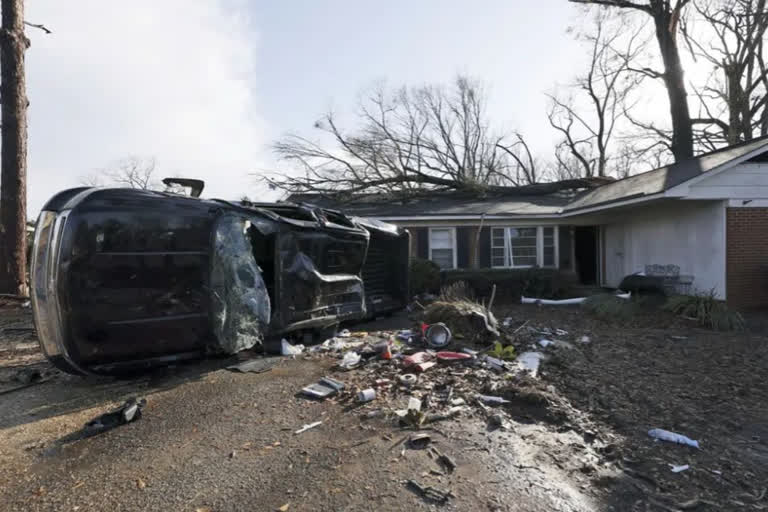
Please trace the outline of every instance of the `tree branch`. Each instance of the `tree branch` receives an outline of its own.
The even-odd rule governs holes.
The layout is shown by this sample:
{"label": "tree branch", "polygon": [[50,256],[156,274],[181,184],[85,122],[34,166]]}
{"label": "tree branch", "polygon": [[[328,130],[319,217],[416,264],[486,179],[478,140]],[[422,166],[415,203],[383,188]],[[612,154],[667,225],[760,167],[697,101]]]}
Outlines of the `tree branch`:
{"label": "tree branch", "polygon": [[52,34],[52,31],[50,30],[42,24],[35,24],[30,22],[24,21],[24,24],[31,27],[39,29],[43,31],[47,34]]}

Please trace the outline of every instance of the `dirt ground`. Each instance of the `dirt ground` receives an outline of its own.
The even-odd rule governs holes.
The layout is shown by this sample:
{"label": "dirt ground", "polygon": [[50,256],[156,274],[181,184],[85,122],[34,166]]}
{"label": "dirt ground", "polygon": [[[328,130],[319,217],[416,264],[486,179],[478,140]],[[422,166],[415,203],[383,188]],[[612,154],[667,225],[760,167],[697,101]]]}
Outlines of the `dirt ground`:
{"label": "dirt ground", "polygon": [[[160,370],[129,380],[69,377],[50,368],[37,349],[28,308],[0,307],[0,501],[7,510],[186,510],[190,511],[269,510],[438,510],[581,511],[764,510],[768,502],[768,337],[753,333],[723,334],[699,329],[659,312],[635,319],[631,325],[614,325],[593,319],[578,307],[501,306],[496,316],[509,319],[501,336],[513,341],[519,354],[544,337],[570,343],[541,349],[545,356],[538,378],[497,376],[479,369],[434,368],[420,377],[419,390],[383,392],[377,400],[360,408],[344,397],[310,402],[296,392],[325,374],[349,384],[369,385],[377,376],[395,376],[395,363],[377,362],[352,372],[337,372],[333,356],[282,357],[270,372],[244,375],[223,370],[232,360],[208,360]],[[448,383],[453,396],[467,396],[467,409],[455,418],[424,426],[434,446],[456,463],[454,471],[439,462],[431,449],[418,449],[403,441],[415,433],[384,416],[366,419],[367,412],[387,404],[400,407],[415,392],[426,403],[438,403]],[[87,439],[63,443],[87,421],[136,395],[148,399],[141,420]],[[653,441],[646,432],[658,426],[699,440],[701,449]],[[494,410],[473,403],[473,392],[501,395],[510,402]],[[446,501],[421,495],[408,486],[408,479],[452,494]],[[384,324],[355,327],[368,330],[409,326],[402,316]],[[318,421],[322,424],[301,434],[294,434],[302,425]],[[690,468],[675,474],[669,465],[686,465]],[[491,419],[501,416],[502,429]],[[25,388],[30,378],[42,380]]]}

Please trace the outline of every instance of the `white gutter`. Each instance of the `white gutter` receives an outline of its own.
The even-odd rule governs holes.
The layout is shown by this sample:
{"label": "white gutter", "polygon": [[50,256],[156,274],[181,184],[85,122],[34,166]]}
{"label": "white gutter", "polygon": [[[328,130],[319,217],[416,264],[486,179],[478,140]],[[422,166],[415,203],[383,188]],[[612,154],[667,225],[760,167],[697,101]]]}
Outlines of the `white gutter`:
{"label": "white gutter", "polygon": [[[473,220],[482,218],[483,214],[473,214],[471,215],[444,215],[422,216],[378,216],[372,217],[382,221],[401,221],[405,220],[410,221],[454,220]],[[485,215],[485,220],[510,220],[536,218],[555,218],[559,216],[559,212],[554,212],[551,214],[512,215]]]}

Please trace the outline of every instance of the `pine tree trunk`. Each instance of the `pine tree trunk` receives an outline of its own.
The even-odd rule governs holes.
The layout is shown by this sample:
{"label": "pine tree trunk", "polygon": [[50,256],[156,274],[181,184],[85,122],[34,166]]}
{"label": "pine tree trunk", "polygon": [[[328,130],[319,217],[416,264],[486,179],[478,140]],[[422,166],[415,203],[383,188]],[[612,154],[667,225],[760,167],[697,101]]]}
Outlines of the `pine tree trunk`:
{"label": "pine tree trunk", "polygon": [[0,33],[0,99],[2,110],[0,161],[0,293],[27,295],[26,272],[26,163],[27,147],[26,98],[24,54],[29,42],[24,33],[23,0],[2,0],[2,23]]}

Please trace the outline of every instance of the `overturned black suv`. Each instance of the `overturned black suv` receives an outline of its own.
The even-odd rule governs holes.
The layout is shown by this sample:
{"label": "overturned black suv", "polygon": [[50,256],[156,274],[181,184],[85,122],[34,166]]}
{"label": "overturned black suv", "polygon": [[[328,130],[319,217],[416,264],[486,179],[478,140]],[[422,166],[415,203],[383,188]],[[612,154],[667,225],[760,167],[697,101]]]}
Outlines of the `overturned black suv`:
{"label": "overturned black suv", "polygon": [[287,203],[244,203],[202,199],[163,192],[129,189],[74,188],[57,194],[45,205],[38,220],[32,256],[32,302],[36,328],[43,352],[58,368],[74,374],[106,373],[125,365],[148,364],[213,353],[233,353],[256,346],[266,338],[328,328],[342,322],[384,314],[404,307],[408,296],[409,234],[395,226],[370,220],[349,217],[340,212]]}

